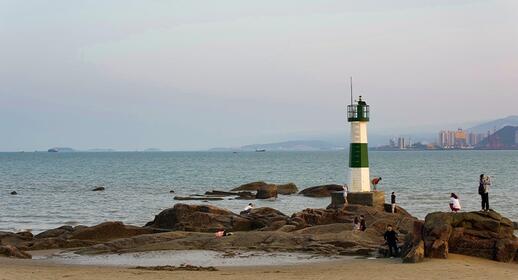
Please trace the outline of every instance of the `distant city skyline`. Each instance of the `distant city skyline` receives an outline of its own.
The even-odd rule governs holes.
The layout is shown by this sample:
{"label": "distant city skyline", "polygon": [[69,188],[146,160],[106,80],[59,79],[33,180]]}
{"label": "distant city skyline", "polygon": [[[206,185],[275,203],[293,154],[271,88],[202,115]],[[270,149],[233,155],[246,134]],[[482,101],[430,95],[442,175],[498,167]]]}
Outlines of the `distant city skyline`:
{"label": "distant city skyline", "polygon": [[355,96],[362,94],[371,107],[369,133],[388,136],[392,133],[435,132],[518,114],[518,2],[470,0],[452,1],[275,1],[86,1],[58,0],[49,2],[0,0],[0,34],[2,38],[0,73],[0,151],[39,150],[62,146],[80,149],[111,148],[119,150],[158,148],[165,150],[202,150],[214,147],[232,147],[255,143],[264,143],[346,133],[345,107],[349,100],[348,76],[353,76]]}

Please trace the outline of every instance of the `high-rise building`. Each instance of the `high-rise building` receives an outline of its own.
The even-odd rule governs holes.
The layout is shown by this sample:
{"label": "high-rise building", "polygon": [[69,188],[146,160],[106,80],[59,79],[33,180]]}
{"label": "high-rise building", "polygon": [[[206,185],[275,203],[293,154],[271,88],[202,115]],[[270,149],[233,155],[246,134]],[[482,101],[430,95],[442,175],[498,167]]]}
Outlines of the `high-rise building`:
{"label": "high-rise building", "polygon": [[407,145],[406,144],[405,138],[403,137],[399,137],[398,140],[398,148],[401,149],[406,149]]}

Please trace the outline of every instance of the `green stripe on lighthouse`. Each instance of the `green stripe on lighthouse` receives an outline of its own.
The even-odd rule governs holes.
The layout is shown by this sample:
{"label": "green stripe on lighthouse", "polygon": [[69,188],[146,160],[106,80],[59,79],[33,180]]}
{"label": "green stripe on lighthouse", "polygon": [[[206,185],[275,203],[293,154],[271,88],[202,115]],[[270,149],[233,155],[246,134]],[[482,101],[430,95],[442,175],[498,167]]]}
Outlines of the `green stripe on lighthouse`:
{"label": "green stripe on lighthouse", "polygon": [[368,156],[368,144],[366,143],[351,143],[350,145],[349,158],[349,167],[354,168],[356,168],[369,167]]}

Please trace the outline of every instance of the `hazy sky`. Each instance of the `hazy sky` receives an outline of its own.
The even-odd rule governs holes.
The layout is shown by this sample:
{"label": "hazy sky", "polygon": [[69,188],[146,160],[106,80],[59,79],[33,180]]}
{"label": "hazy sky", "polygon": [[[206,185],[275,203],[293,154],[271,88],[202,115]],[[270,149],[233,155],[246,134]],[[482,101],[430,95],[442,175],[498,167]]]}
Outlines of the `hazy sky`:
{"label": "hazy sky", "polygon": [[453,124],[518,115],[518,1],[417,1],[413,0],[397,1],[266,1],[172,1],[58,1],[0,0],[0,151],[45,149],[52,146],[69,146],[80,149],[106,147],[131,150],[152,147],[167,149],[203,149],[216,146],[234,146],[346,131],[345,106],[348,99],[348,76],[354,76],[355,92],[364,94],[372,110],[371,133],[396,133],[435,127],[439,124]]}

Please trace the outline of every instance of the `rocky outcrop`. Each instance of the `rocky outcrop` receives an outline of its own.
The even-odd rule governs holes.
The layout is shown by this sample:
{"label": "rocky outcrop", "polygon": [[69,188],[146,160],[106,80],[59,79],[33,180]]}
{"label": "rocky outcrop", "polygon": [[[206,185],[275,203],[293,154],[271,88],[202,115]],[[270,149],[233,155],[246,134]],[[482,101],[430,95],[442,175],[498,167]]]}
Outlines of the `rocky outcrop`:
{"label": "rocky outcrop", "polygon": [[268,186],[276,186],[277,192],[278,194],[287,195],[294,194],[298,192],[298,188],[297,187],[294,183],[280,184],[276,185],[277,184],[269,184],[265,182],[261,181],[257,181],[259,182],[253,182],[242,185],[231,190],[232,192],[241,191],[259,191],[259,190]]}
{"label": "rocky outcrop", "polygon": [[104,191],[105,189],[105,187],[97,187],[93,189],[91,190],[93,191]]}
{"label": "rocky outcrop", "polygon": [[95,226],[82,228],[72,231],[68,237],[68,239],[85,240],[89,240],[99,242],[121,238],[123,238],[145,234],[155,233],[155,231],[147,228],[125,225],[121,222],[106,222]]}
{"label": "rocky outcrop", "polygon": [[299,192],[299,194],[310,197],[327,197],[331,196],[331,193],[334,192],[338,191],[342,191],[344,190],[342,185],[334,184],[330,184],[326,185],[323,185],[311,187],[305,189]]}
{"label": "rocky outcrop", "polygon": [[267,207],[262,207],[260,208],[253,208],[247,215],[246,213],[246,218],[250,220],[251,225],[250,226],[251,229],[259,229],[263,231],[268,231],[277,230],[286,225],[290,223],[290,218],[281,212],[275,209]]}
{"label": "rocky outcrop", "polygon": [[259,182],[253,182],[245,184],[242,185],[231,190],[232,191],[257,191],[260,187],[268,185],[268,184],[262,181],[257,181]]}
{"label": "rocky outcrop", "polygon": [[495,260],[497,261],[508,262],[516,258],[518,247],[517,239],[513,233],[513,225],[510,220],[493,211],[487,212],[477,212],[445,213],[439,212],[428,214],[426,217],[423,232],[423,238],[426,256],[434,258],[447,258],[450,252]]}
{"label": "rocky outcrop", "polygon": [[206,196],[176,196],[172,199],[176,200],[185,201],[193,200],[206,201],[214,201],[223,200],[223,198],[222,197]]}
{"label": "rocky outcrop", "polygon": [[277,186],[277,190],[279,194],[284,195],[296,194],[298,191],[298,190],[297,186],[293,183],[289,183],[285,184],[275,185]]}
{"label": "rocky outcrop", "polygon": [[262,199],[277,198],[278,195],[277,186],[272,184],[268,184],[268,185],[261,186],[257,191],[256,195],[256,199]]}
{"label": "rocky outcrop", "polygon": [[19,194],[15,191],[10,192],[11,195],[15,195]]}
{"label": "rocky outcrop", "polygon": [[0,256],[10,257],[17,258],[27,259],[31,259],[33,257],[28,253],[23,251],[12,245],[1,245],[0,248]]}
{"label": "rocky outcrop", "polygon": [[250,220],[234,213],[228,210],[208,205],[198,205],[176,204],[171,208],[167,209],[156,215],[154,220],[146,224],[147,227],[172,230],[177,230],[199,232],[215,232],[219,230],[238,231],[251,230],[251,225]]}

